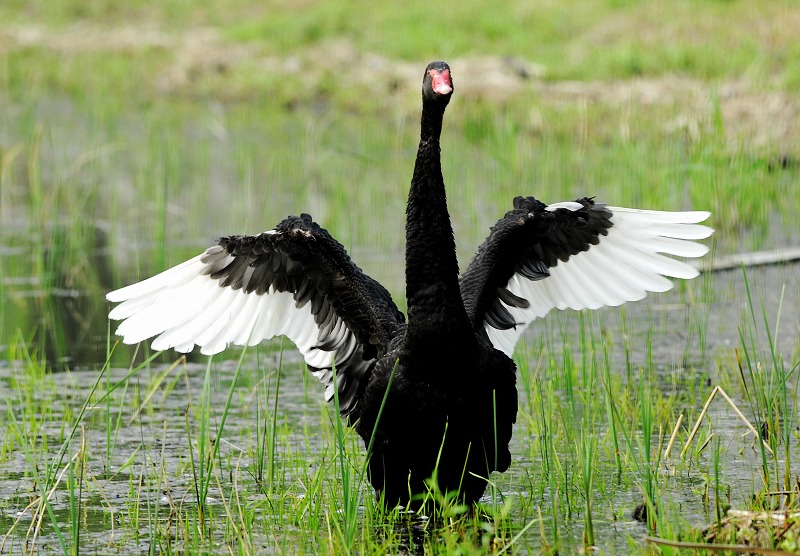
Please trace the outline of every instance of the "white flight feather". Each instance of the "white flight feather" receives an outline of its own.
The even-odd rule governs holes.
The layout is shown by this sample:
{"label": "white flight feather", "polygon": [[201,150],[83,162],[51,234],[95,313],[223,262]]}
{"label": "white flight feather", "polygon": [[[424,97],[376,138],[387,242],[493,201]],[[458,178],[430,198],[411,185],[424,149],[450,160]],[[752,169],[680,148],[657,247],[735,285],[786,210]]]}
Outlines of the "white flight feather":
{"label": "white flight feather", "polygon": [[[530,322],[545,315],[552,309],[594,309],[642,299],[650,292],[663,292],[673,288],[673,283],[666,277],[688,279],[696,277],[699,273],[694,267],[665,255],[689,258],[701,257],[709,248],[694,241],[709,237],[713,232],[712,228],[699,224],[711,215],[703,211],[669,212],[608,207],[612,212],[611,220],[614,225],[598,244],[550,268],[550,276],[541,280],[532,281],[517,273],[509,281],[506,287],[511,293],[527,300],[530,305],[527,309],[502,304],[517,324],[509,330],[499,330],[486,323],[484,327],[490,341],[496,348],[511,356],[519,337]],[[557,209],[580,210],[583,206],[574,202],[550,204],[546,209],[553,212]]]}
{"label": "white flight feather", "polygon": [[153,277],[108,293],[106,299],[112,302],[117,302],[142,297],[145,293],[153,292],[165,287],[173,286],[191,279],[198,275],[198,270],[203,268],[204,264],[199,261],[203,255],[198,255]]}
{"label": "white flight feather", "polygon": [[[279,335],[285,335],[295,343],[308,365],[320,369],[313,374],[325,383],[332,378],[331,368],[336,358],[342,365],[355,355],[359,347],[357,339],[341,318],[334,315],[329,334],[323,338],[311,312],[312,302],[298,308],[291,292],[278,292],[271,286],[266,293],[260,295],[229,287],[220,287],[219,280],[210,277],[207,266],[199,255],[146,280],[111,292],[106,296],[109,301],[122,302],[109,313],[109,318],[122,321],[116,331],[126,344],[134,344],[155,336],[151,346],[156,350],[174,349],[187,353],[199,345],[202,353],[209,355],[223,351],[229,344],[252,345]],[[229,255],[213,266],[212,271],[221,270],[233,259]],[[351,361],[357,374],[362,372],[370,362]],[[320,350],[317,346],[328,343],[333,351]],[[219,253],[220,248],[211,248],[207,253]],[[332,396],[332,387],[325,392],[328,399]]]}

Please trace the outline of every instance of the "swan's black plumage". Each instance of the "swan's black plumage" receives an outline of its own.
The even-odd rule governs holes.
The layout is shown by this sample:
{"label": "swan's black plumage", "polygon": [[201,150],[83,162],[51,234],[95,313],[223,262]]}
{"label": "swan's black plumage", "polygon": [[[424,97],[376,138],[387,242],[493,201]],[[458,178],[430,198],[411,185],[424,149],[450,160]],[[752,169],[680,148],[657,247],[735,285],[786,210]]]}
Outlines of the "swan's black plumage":
{"label": "swan's black plumage", "polygon": [[596,205],[592,199],[584,198],[574,202],[580,207],[548,209],[545,204],[532,197],[516,197],[513,202],[514,208],[492,227],[490,235],[480,247],[461,279],[460,283],[464,304],[475,331],[488,343],[484,323],[501,330],[513,328],[518,324],[504,305],[526,308],[529,302],[506,289],[511,278],[516,272],[532,282],[550,277],[550,269],[597,244],[612,226],[610,210],[604,205]]}
{"label": "swan's black plumage", "polygon": [[[423,84],[423,108],[420,140],[407,207],[406,236],[406,291],[408,302],[408,326],[399,348],[376,364],[362,400],[362,414],[355,428],[366,441],[376,430],[369,468],[371,482],[390,504],[407,502],[409,493],[423,493],[436,468],[436,485],[442,492],[460,490],[463,500],[474,502],[483,494],[489,474],[494,470],[505,471],[510,463],[509,443],[517,409],[514,365],[509,357],[478,341],[462,301],[453,233],[449,218],[440,161],[440,138],[443,116],[453,88],[449,67],[441,62],[428,65]],[[394,368],[394,376],[380,422],[375,421]]]}
{"label": "swan's black plumage", "polygon": [[326,385],[326,400],[331,401],[336,387],[341,411],[371,448],[368,470],[372,484],[388,505],[416,503],[433,484],[442,492],[457,491],[461,500],[470,503],[480,499],[491,471],[505,471],[510,463],[509,444],[517,410],[515,366],[510,357],[521,330],[553,308],[594,308],[639,299],[649,291],[666,291],[672,283],[663,276],[690,278],[698,273],[691,267],[659,253],[697,258],[708,249],[692,241],[709,236],[711,229],[696,224],[709,216],[701,212],[668,213],[608,207],[589,199],[546,205],[531,197],[516,197],[512,209],[494,227],[460,280],[440,161],[440,138],[444,113],[454,89],[449,66],[435,61],[425,69],[422,92],[423,103],[420,141],[408,199],[406,229],[406,284],[408,324],[386,290],[351,261],[344,248],[307,215],[287,218],[271,230],[255,236],[227,236],[200,255],[147,280],[107,294],[110,301],[121,302],[108,316],[122,321],[117,331],[128,344],[156,336],[152,348],[188,351],[199,345],[203,353],[215,354],[231,343],[248,346],[282,333],[295,342],[311,372]]}
{"label": "swan's black plumage", "polygon": [[[390,343],[404,327],[404,315],[397,308],[387,290],[353,263],[344,248],[306,214],[299,217],[290,216],[276,226],[274,233],[265,233],[254,236],[230,236],[219,239],[219,248],[207,251],[203,259],[210,277],[219,281],[221,287],[241,288],[245,294],[263,294],[270,289],[291,293],[298,309],[308,304],[318,331],[316,349],[333,353],[339,375],[339,402],[343,415],[349,415],[353,423],[357,420],[358,414],[356,405],[362,380],[376,360],[386,354]],[[309,364],[309,369],[328,385],[332,382],[333,372],[330,366],[319,368]],[[357,341],[347,341],[347,336],[337,333],[337,327],[343,326],[352,332]],[[230,262],[218,263],[230,258]]]}

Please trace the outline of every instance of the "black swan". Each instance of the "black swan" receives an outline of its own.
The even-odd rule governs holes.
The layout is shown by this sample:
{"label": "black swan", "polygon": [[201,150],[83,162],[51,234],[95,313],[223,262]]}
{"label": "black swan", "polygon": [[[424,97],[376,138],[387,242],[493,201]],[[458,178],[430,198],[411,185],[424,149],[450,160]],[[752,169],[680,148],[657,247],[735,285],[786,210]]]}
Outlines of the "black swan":
{"label": "black swan", "polygon": [[661,254],[699,258],[708,248],[692,241],[708,237],[713,230],[698,223],[710,216],[708,212],[659,212],[610,207],[587,198],[547,205],[531,197],[516,197],[511,210],[499,220],[460,279],[440,162],[440,137],[444,113],[454,87],[448,64],[434,61],[425,69],[422,90],[421,136],[407,205],[406,260],[407,324],[386,289],[353,264],[344,248],[306,214],[291,216],[260,235],[224,237],[200,255],[145,281],[108,293],[107,300],[120,303],[108,317],[122,321],[116,332],[130,345],[154,336],[152,349],[188,352],[198,345],[204,354],[218,353],[230,344],[253,345],[277,335],[285,335],[297,345],[311,373],[326,385],[325,397],[329,402],[337,389],[341,415],[354,426],[366,445],[374,435],[368,466],[369,480],[386,505],[416,505],[432,484],[470,504],[482,497],[491,471],[505,471],[512,461],[508,447],[517,410],[516,369],[510,356],[524,327],[553,308],[591,309],[641,299],[649,292],[667,291],[673,285],[665,276],[688,279],[699,274],[692,266]]}

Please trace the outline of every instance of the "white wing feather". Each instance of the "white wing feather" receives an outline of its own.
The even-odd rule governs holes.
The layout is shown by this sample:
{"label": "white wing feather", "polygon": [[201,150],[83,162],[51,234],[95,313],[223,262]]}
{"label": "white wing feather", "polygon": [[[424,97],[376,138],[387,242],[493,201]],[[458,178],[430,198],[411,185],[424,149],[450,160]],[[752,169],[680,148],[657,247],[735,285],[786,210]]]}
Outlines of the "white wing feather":
{"label": "white wing feather", "polygon": [[[688,279],[696,277],[699,273],[693,266],[665,255],[689,258],[701,257],[709,248],[694,241],[708,237],[713,233],[712,229],[699,223],[708,218],[710,213],[701,211],[667,212],[608,207],[612,212],[611,221],[613,225],[599,243],[550,269],[550,276],[539,281],[531,281],[518,273],[512,276],[506,287],[511,293],[528,301],[530,305],[525,309],[502,304],[515,320],[516,326],[507,330],[499,330],[486,323],[484,327],[493,346],[511,356],[519,337],[530,322],[545,315],[552,309],[595,309],[605,306],[614,306],[644,298],[648,292],[663,292],[672,288],[673,283],[665,277]],[[566,202],[549,205],[546,210],[561,208],[577,210],[583,207],[579,203]]]}
{"label": "white wing feather", "polygon": [[[200,255],[141,282],[108,293],[106,297],[111,302],[122,302],[109,313],[109,319],[122,320],[116,331],[126,344],[135,344],[155,336],[151,348],[159,351],[170,349],[185,353],[199,346],[203,354],[209,355],[221,352],[231,344],[252,346],[275,336],[284,335],[295,343],[308,365],[320,369],[313,374],[323,382],[330,382],[335,356],[340,363],[347,360],[357,378],[371,362],[361,360],[357,338],[339,317],[335,316],[329,333],[323,338],[311,312],[311,302],[298,307],[292,293],[276,291],[272,286],[262,295],[219,285],[219,280],[210,278],[207,264],[202,261]],[[214,269],[224,268],[233,258],[228,255]],[[332,399],[333,389],[332,383],[326,391],[326,399]],[[319,349],[322,344],[332,347],[331,351]],[[341,400],[342,408],[352,400]],[[215,246],[208,251],[218,252]]]}

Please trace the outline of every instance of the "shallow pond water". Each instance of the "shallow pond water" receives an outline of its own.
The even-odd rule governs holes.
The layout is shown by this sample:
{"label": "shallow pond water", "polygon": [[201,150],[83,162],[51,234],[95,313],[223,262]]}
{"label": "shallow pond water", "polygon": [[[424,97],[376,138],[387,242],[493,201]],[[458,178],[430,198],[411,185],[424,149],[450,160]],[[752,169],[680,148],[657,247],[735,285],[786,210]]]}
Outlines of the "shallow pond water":
{"label": "shallow pond water", "polygon": [[[358,265],[388,288],[403,306],[402,235],[405,198],[416,138],[416,114],[386,114],[386,130],[357,115],[258,112],[252,104],[182,103],[139,107],[114,117],[57,97],[7,111],[0,132],[4,155],[21,142],[25,153],[3,170],[0,195],[0,536],[8,533],[0,553],[61,550],[56,521],[64,535],[75,519],[81,553],[141,553],[182,550],[223,554],[237,549],[229,517],[248,521],[253,552],[332,552],[318,540],[339,520],[341,490],[332,413],[293,347],[272,343],[246,354],[234,389],[238,352],[232,349],[214,360],[208,376],[206,358],[195,354],[173,368],[177,356],[166,353],[127,378],[144,357],[135,347],[115,346],[104,293],[202,251],[220,233],[257,233],[287,214],[308,210],[343,242]],[[714,519],[713,452],[719,452],[722,502],[742,507],[760,488],[760,452],[738,416],[718,397],[685,458],[678,456],[712,386],[722,385],[749,419],[755,418],[741,384],[735,350],[758,329],[754,358],[769,368],[765,318],[788,367],[800,357],[800,265],[795,263],[748,269],[755,327],[741,269],[711,273],[641,302],[584,314],[554,312],[531,326],[516,349],[521,397],[509,471],[492,477],[511,515],[512,535],[523,532],[515,551],[536,553],[558,541],[564,554],[582,547],[586,502],[576,479],[581,473],[576,447],[582,438],[597,439],[591,499],[596,543],[605,553],[626,554],[641,546],[648,528],[630,517],[642,500],[643,427],[637,411],[642,380],[650,387],[658,416],[650,451],[662,509],[678,525],[699,527]],[[599,133],[574,142],[572,128],[541,138],[516,136],[487,120],[484,139],[449,128],[452,145],[443,153],[454,225],[462,266],[515,193],[546,194],[571,198],[588,192],[616,200],[644,197],[673,207],[688,206],[693,191],[736,179],[769,179],[776,188],[792,186],[796,169],[764,177],[738,157],[702,155],[703,146],[673,141],[664,150],[661,130],[643,144],[588,126],[581,117],[580,133]],[[753,233],[728,204],[724,187],[714,201],[730,212],[719,216],[732,230],[714,237],[721,252],[798,244],[800,232],[785,213],[768,220],[768,229]],[[589,391],[585,371],[607,354],[613,392],[630,445],[620,436],[623,472],[617,472],[610,428],[597,381]],[[58,483],[36,539],[29,530],[42,476],[50,465]],[[219,449],[206,495],[197,491],[199,463],[214,445]],[[659,460],[679,413],[687,416],[670,459]],[[363,448],[352,432],[345,439],[354,468],[363,460]],[[786,208],[756,196],[743,206],[766,213]],[[207,502],[208,528],[193,527],[199,497]],[[80,461],[84,479],[70,491],[69,461]],[[619,184],[604,184],[609,167],[626,167]],[[798,412],[794,374],[790,384],[790,411]],[[792,465],[800,458],[796,435],[789,446]],[[638,175],[659,180],[660,188],[641,186]],[[610,115],[584,106],[598,122]],[[412,541],[391,548],[417,550]],[[643,119],[641,128],[662,129]]]}
{"label": "shallow pond water", "polygon": [[[518,544],[536,552],[551,541],[541,535],[555,524],[563,547],[580,547],[584,526],[579,510],[569,518],[547,510],[581,496],[565,484],[553,489],[543,477],[542,439],[533,425],[536,409],[523,384],[541,380],[544,359],[581,361],[580,331],[587,327],[608,348],[611,371],[634,390],[642,368],[652,367],[665,399],[675,399],[687,417],[697,416],[712,386],[721,383],[749,417],[749,408],[736,381],[734,349],[740,345],[739,331],[748,329],[750,311],[741,270],[705,274],[691,284],[628,306],[591,313],[555,313],[529,327],[515,357],[520,364],[521,402],[512,448],[513,462],[509,472],[493,477],[509,508],[527,522],[536,517],[535,508],[544,509],[540,523],[526,531]],[[95,396],[61,462],[59,469],[84,446],[86,478],[80,498],[81,550],[87,552],[145,553],[153,549],[151,523],[165,524],[197,505],[196,477],[191,458],[197,457],[206,370],[205,357],[195,357],[169,371],[172,360],[164,356],[126,381],[130,369],[113,364],[99,381],[99,391],[119,382],[125,384],[98,404]],[[269,511],[287,514],[269,519],[287,519],[284,530],[290,543],[299,543],[284,504],[301,504],[304,489],[322,473],[323,490],[333,492],[340,488],[339,478],[322,468],[335,458],[330,413],[322,400],[322,388],[303,370],[299,356],[288,343],[281,357],[274,344],[245,355],[221,438],[215,436],[236,370],[235,351],[213,362],[209,389],[210,433],[219,444],[219,477],[212,481],[208,491],[209,513],[221,515],[232,510],[224,502],[228,493],[243,485],[248,508],[276,500],[269,489],[260,491],[255,477],[266,468],[271,481],[292,493]],[[15,553],[24,550],[32,513],[24,509],[37,495],[33,468],[47,465],[60,447],[100,373],[98,361],[70,361],[70,371],[35,373],[18,360],[0,363],[0,396],[7,404],[4,420],[34,436],[35,455],[22,451],[23,439],[4,438],[0,465],[0,532],[9,532],[4,551]],[[742,506],[758,487],[760,458],[751,435],[729,407],[718,397],[706,417],[716,438],[704,451],[680,461],[683,433],[670,458],[657,465],[662,500],[676,509],[687,525],[701,526],[713,519],[713,504],[707,498],[713,449],[721,454],[725,504]],[[630,517],[643,498],[635,474],[617,475],[606,442],[600,443],[595,480],[595,543],[606,553],[626,553],[648,533],[645,526]],[[789,361],[800,349],[800,305],[799,266],[790,264],[750,269],[747,274],[762,338],[761,307],[774,333],[780,303],[783,308],[774,346]],[[272,408],[277,407],[274,461],[256,451]],[[50,504],[62,528],[70,523],[70,507],[64,479]],[[59,548],[56,532],[46,518],[35,544],[41,551]],[[96,342],[80,355],[105,352],[105,327],[86,333],[84,343]],[[280,552],[287,548],[268,533],[252,535],[262,550]],[[6,283],[12,303],[19,303],[36,285]],[[556,453],[575,474],[578,467],[566,444],[555,441]],[[555,377],[555,393],[565,406],[569,397]],[[660,430],[652,442],[665,446],[670,430]],[[363,455],[359,441],[349,438],[354,454]],[[277,405],[274,400],[279,365],[282,370]],[[795,438],[790,449],[794,461],[800,456]],[[291,545],[298,550],[318,550],[318,545]],[[595,432],[600,439],[608,436],[605,423]],[[131,361],[129,351],[119,357]],[[39,408],[32,415],[25,408]]]}

